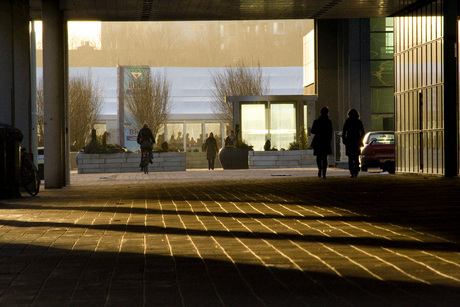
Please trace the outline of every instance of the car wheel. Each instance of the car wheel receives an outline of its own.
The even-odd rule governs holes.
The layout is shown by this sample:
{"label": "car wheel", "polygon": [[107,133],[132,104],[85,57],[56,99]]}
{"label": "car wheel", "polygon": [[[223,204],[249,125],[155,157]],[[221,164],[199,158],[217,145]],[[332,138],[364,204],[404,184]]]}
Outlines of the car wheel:
{"label": "car wheel", "polygon": [[367,172],[368,168],[368,166],[366,165],[362,165],[361,167],[361,171]]}

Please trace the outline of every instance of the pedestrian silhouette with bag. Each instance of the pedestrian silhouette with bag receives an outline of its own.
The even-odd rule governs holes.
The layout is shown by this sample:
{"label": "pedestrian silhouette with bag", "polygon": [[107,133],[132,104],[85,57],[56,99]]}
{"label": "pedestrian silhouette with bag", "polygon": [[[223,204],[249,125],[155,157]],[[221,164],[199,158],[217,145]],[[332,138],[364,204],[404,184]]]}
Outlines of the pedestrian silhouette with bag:
{"label": "pedestrian silhouette with bag", "polygon": [[320,116],[314,121],[311,129],[311,133],[314,134],[312,145],[316,159],[318,170],[318,177],[326,178],[326,174],[328,163],[328,155],[332,154],[332,150],[331,146],[332,136],[333,131],[332,128],[332,123],[328,116],[329,109],[327,107],[323,107],[321,110]]}
{"label": "pedestrian silhouette with bag", "polygon": [[346,155],[348,156],[348,160],[350,175],[351,179],[357,177],[360,169],[359,158],[360,153],[361,155],[361,148],[363,145],[363,138],[365,133],[362,122],[359,118],[359,113],[354,109],[350,109],[348,113],[348,117],[344,124],[342,134],[342,141],[346,148]]}

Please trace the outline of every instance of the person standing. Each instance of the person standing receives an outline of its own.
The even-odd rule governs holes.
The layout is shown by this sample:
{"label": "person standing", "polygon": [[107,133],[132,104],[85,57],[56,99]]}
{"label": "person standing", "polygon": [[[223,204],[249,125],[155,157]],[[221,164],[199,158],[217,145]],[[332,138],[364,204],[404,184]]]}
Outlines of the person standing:
{"label": "person standing", "polygon": [[346,148],[346,155],[348,156],[348,160],[350,175],[351,179],[357,177],[360,169],[359,160],[359,156],[361,153],[361,148],[363,145],[363,138],[365,133],[362,122],[359,118],[359,114],[356,109],[350,109],[348,113],[348,117],[344,124],[342,134],[342,141]]}
{"label": "person standing", "polygon": [[230,136],[229,134],[225,140],[225,145],[226,147],[230,147],[234,146],[235,142],[235,140],[234,131],[231,131]]}
{"label": "person standing", "polygon": [[318,169],[318,177],[326,178],[326,172],[328,164],[328,155],[332,154],[331,142],[332,140],[332,123],[328,116],[329,109],[326,107],[321,108],[320,116],[314,121],[311,129],[311,133],[315,135],[314,136],[312,144],[316,158]]}
{"label": "person standing", "polygon": [[214,170],[214,164],[215,160],[218,150],[217,142],[215,138],[214,137],[212,131],[211,133],[210,131],[209,136],[206,140],[204,147],[204,151],[205,150],[207,154],[208,164],[208,170]]}
{"label": "person standing", "polygon": [[[141,152],[145,150],[149,152],[149,162],[152,163],[153,155],[152,151],[153,149],[153,145],[155,144],[155,140],[153,134],[151,130],[148,126],[149,125],[145,123],[142,128],[139,132],[137,138],[137,142],[140,146],[141,148]],[[141,159],[142,161],[142,156]]]}

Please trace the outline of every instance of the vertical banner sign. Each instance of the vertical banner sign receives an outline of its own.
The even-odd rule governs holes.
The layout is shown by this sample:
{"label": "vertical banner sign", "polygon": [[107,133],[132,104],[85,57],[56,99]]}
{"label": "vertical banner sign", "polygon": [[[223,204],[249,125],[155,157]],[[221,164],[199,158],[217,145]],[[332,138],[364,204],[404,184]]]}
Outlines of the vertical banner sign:
{"label": "vertical banner sign", "polygon": [[129,112],[126,108],[126,100],[130,99],[137,80],[147,74],[150,68],[149,66],[119,66],[119,88],[123,90],[119,92],[119,113],[118,115],[119,119],[120,145],[125,147],[129,150],[134,152],[139,150],[139,146],[137,143],[137,138],[138,130],[134,122],[130,116]]}

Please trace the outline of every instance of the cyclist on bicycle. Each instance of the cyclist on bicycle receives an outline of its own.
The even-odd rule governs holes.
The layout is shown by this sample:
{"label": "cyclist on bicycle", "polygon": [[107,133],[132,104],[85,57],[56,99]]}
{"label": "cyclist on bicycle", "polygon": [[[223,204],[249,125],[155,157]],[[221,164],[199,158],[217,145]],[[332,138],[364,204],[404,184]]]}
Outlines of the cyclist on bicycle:
{"label": "cyclist on bicycle", "polygon": [[[139,132],[137,139],[137,143],[141,146],[141,151],[148,151],[149,153],[149,162],[152,163],[153,155],[152,151],[153,147],[153,144],[155,144],[155,140],[153,134],[151,130],[148,126],[149,125],[145,123],[142,128]],[[141,163],[142,161],[142,156],[141,158]]]}

